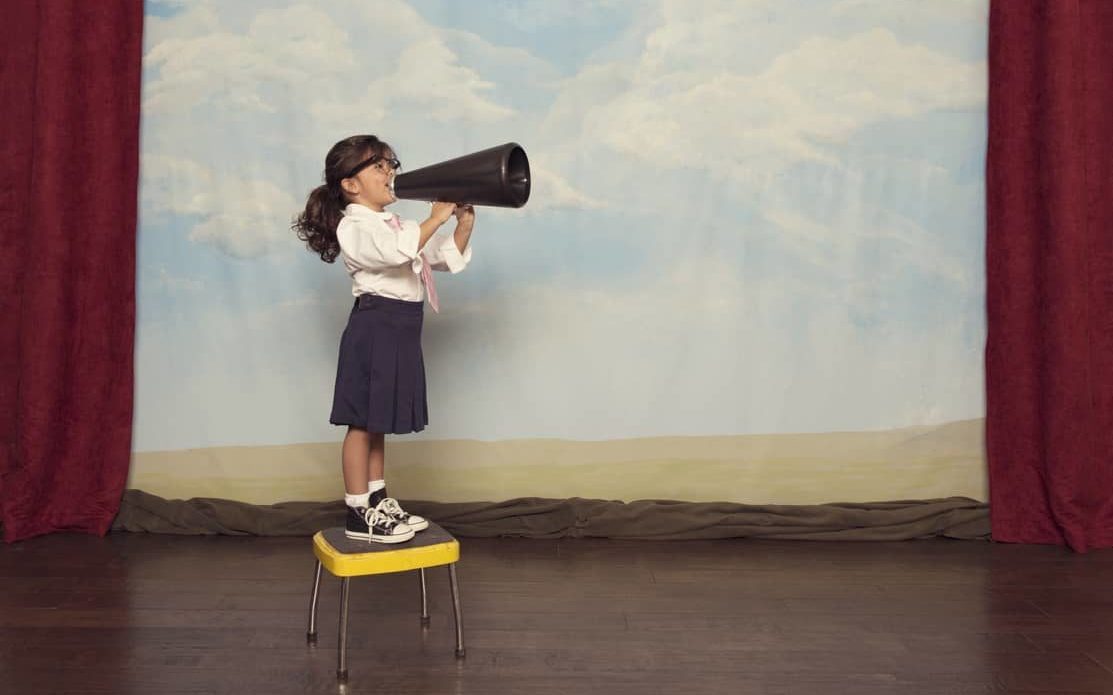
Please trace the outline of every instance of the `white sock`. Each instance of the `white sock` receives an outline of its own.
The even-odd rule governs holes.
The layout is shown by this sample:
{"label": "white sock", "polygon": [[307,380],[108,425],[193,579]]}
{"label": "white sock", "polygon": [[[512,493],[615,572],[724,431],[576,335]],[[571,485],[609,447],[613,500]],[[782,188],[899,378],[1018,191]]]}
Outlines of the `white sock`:
{"label": "white sock", "polygon": [[379,479],[381,480],[374,480],[369,482],[369,494],[376,492],[380,490],[385,490],[386,487],[385,480]]}
{"label": "white sock", "polygon": [[344,496],[345,502],[349,507],[358,508],[367,508],[369,505],[369,501],[370,493],[366,493],[354,495],[346,493]]}

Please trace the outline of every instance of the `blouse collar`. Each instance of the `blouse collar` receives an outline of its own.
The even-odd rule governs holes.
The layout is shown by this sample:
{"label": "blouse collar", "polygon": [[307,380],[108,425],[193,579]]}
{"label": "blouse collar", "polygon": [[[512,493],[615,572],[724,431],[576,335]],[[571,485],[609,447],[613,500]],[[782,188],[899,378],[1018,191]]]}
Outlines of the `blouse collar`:
{"label": "blouse collar", "polygon": [[388,220],[394,217],[394,213],[387,211],[379,212],[371,209],[361,204],[355,203],[349,203],[344,210],[345,215],[360,217],[365,217],[374,218],[382,220]]}

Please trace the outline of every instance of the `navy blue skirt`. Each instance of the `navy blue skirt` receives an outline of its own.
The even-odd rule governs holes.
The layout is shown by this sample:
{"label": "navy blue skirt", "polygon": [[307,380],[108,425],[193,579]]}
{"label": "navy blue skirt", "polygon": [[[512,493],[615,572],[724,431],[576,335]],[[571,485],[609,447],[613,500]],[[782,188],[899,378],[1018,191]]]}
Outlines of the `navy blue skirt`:
{"label": "navy blue skirt", "polygon": [[330,419],[331,424],[352,426],[369,432],[401,434],[422,431],[428,422],[425,373],[421,345],[423,317],[423,303],[364,294],[357,298],[341,339],[333,403]]}

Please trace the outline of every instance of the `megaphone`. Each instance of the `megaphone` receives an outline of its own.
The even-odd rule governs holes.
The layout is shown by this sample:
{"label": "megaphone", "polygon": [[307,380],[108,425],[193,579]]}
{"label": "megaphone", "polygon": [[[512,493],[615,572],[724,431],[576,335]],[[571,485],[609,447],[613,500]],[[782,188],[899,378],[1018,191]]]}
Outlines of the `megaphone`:
{"label": "megaphone", "polygon": [[516,143],[511,142],[401,174],[394,179],[394,194],[399,198],[414,200],[450,202],[473,205],[520,208],[527,202],[530,192],[530,171],[526,152]]}

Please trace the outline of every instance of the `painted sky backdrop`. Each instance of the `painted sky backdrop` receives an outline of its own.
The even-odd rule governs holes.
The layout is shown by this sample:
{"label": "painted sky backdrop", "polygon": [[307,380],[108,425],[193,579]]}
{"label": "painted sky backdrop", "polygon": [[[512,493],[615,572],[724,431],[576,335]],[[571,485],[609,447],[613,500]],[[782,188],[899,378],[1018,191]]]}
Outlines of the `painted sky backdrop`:
{"label": "painted sky backdrop", "polygon": [[[521,210],[479,208],[472,265],[462,275],[437,277],[443,313],[426,317],[425,351],[430,383],[431,425],[420,437],[494,439],[549,437],[577,439],[886,429],[982,416],[986,1],[982,0],[661,0],[328,2],[148,0],[144,53],[135,450],[336,440],[342,433],[327,423],[338,342],[352,298],[342,265],[327,265],[306,251],[288,227],[310,189],[320,183],[325,151],[347,134],[374,133],[389,141],[410,169],[512,140],[527,149],[534,178],[531,202]],[[405,200],[393,207],[403,216],[422,218],[427,206]]]}

